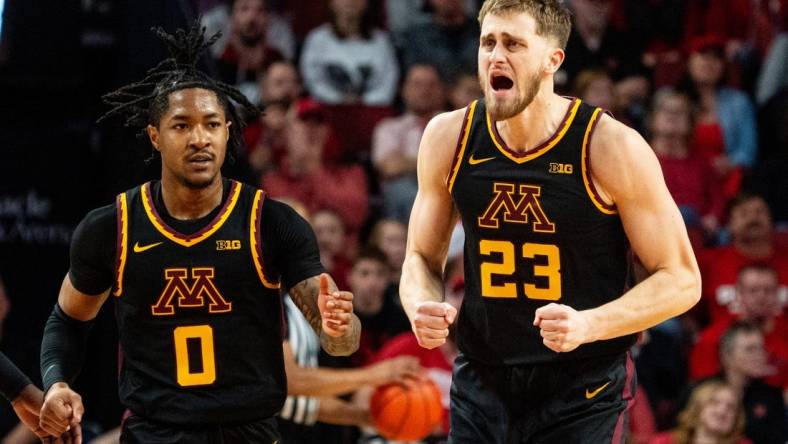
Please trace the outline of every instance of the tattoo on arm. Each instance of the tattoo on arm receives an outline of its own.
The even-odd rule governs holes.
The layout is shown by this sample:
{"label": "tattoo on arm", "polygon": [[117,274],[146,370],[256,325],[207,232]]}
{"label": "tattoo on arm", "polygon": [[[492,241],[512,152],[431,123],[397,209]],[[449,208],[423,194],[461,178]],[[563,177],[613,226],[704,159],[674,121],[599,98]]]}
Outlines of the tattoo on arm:
{"label": "tattoo on arm", "polygon": [[[354,313],[347,331],[343,336],[335,338],[324,333],[322,329],[322,317],[318,305],[319,283],[319,276],[314,276],[300,282],[290,289],[289,294],[320,339],[322,348],[332,356],[346,356],[352,354],[358,349],[361,329],[361,323]],[[329,278],[329,292],[335,292],[337,288],[333,280]]]}
{"label": "tattoo on arm", "polygon": [[[315,276],[306,279],[300,282],[290,289],[290,293],[291,298],[303,314],[317,335],[321,337],[322,329],[322,317],[318,306],[319,278]],[[331,291],[335,291],[336,287],[334,285]]]}

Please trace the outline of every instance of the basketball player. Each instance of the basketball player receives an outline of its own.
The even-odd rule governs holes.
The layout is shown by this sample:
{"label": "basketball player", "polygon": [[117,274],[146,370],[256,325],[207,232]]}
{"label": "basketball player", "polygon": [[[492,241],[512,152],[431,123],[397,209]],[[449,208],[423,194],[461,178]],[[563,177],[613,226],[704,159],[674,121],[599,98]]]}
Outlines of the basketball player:
{"label": "basketball player", "polygon": [[[451,395],[451,443],[584,443],[623,442],[627,410],[636,388],[629,348],[635,341],[635,334],[689,309],[700,296],[700,277],[682,219],[665,186],[657,160],[643,138],[599,109],[553,93],[553,75],[563,62],[571,15],[558,0],[487,0],[480,11],[479,77],[485,97],[463,109],[436,116],[428,125],[422,139],[418,162],[419,191],[411,216],[407,255],[401,281],[401,299],[421,345],[430,349],[445,343],[449,325],[457,319],[459,356],[455,362]],[[465,229],[466,296],[459,312],[443,300],[442,274],[451,232],[458,214]],[[630,247],[650,276],[628,289]]]}
{"label": "basketball player", "polygon": [[324,350],[333,355],[348,355],[358,347],[360,323],[352,312],[352,294],[338,291],[320,264],[316,240],[308,224],[289,207],[267,198],[264,192],[222,177],[220,170],[230,138],[237,143],[241,121],[232,100],[249,113],[255,108],[235,89],[210,78],[195,67],[201,52],[219,36],[204,42],[203,30],[196,27],[169,35],[158,29],[172,56],[152,70],[146,79],[104,97],[114,108],[109,114],[125,114],[129,124],[143,126],[162,161],[162,178],[117,195],[116,204],[91,211],[76,230],[71,250],[71,267],[63,282],[57,303],[45,329],[40,363],[46,394],[40,420],[42,429],[56,436],[79,423],[84,410],[79,396],[69,386],[79,371],[85,351],[85,337],[100,307],[109,297],[115,302],[122,357],[119,381],[120,398],[131,414],[123,424],[121,443],[272,443],[278,440],[274,417],[282,408],[287,390],[282,352],[283,327],[282,288],[289,293],[319,337]]}

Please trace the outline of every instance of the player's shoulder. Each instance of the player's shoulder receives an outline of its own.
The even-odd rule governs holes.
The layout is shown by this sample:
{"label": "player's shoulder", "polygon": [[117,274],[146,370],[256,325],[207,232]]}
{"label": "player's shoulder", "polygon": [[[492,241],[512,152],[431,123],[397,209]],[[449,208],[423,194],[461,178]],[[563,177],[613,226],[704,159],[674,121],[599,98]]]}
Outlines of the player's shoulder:
{"label": "player's shoulder", "polygon": [[83,218],[80,224],[83,228],[94,229],[94,228],[110,226],[114,227],[117,222],[117,205],[114,201],[113,203],[90,210]]}
{"label": "player's shoulder", "polygon": [[589,144],[589,154],[595,178],[605,182],[609,180],[620,183],[620,179],[626,179],[628,174],[635,175],[631,178],[636,179],[636,174],[644,174],[653,173],[660,168],[656,155],[640,133],[609,115],[603,114],[593,130]]}
{"label": "player's shoulder", "polygon": [[463,126],[469,106],[456,110],[440,113],[433,117],[428,123],[424,131],[423,140],[425,142],[422,147],[434,152],[430,154],[439,154],[448,150],[450,155],[453,154],[455,146]]}

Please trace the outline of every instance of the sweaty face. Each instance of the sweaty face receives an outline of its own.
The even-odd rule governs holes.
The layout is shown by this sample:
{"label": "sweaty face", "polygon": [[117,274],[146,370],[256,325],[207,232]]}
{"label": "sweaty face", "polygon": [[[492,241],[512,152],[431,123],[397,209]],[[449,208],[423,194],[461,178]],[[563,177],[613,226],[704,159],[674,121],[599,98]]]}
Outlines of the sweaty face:
{"label": "sweaty face", "polygon": [[538,91],[542,77],[542,66],[549,49],[549,40],[536,34],[536,21],[527,13],[510,13],[503,15],[487,14],[482,25],[478,58],[478,76],[485,98],[488,111],[493,119],[497,121],[508,119],[520,113],[532,102]]}
{"label": "sweaty face", "polygon": [[713,393],[711,397],[703,407],[700,417],[701,425],[709,432],[718,436],[724,436],[731,432],[735,423],[738,406],[738,401],[735,395],[731,389],[726,387],[720,389]]}
{"label": "sweaty face", "polygon": [[230,124],[226,119],[224,110],[213,91],[197,88],[189,88],[170,93],[168,109],[160,119],[158,127],[148,125],[148,134],[153,145],[160,152],[162,159],[162,178],[169,178],[187,187],[197,189],[206,187],[220,179],[220,169],[225,158]]}

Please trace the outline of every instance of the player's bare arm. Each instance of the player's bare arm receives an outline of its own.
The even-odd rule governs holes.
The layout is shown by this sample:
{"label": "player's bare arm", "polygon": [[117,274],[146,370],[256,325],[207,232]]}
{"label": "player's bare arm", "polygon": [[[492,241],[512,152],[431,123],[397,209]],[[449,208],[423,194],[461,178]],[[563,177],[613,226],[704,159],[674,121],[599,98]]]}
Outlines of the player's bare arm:
{"label": "player's bare arm", "polygon": [[596,308],[578,312],[569,307],[557,304],[549,304],[536,311],[535,325],[539,326],[546,346],[558,352],[569,351],[584,343],[614,338],[642,331],[690,309],[700,299],[700,275],[681,215],[665,184],[658,161],[652,150],[638,133],[609,117],[604,115],[590,144],[590,156],[594,185],[603,199],[616,206],[633,251],[649,276],[618,299]]}
{"label": "player's bare arm", "polygon": [[443,275],[451,233],[457,217],[447,185],[447,179],[454,157],[457,139],[461,129],[465,108],[436,116],[426,127],[420,144],[417,169],[419,188],[410,217],[406,256],[403,265],[400,286],[401,301],[420,344],[427,348],[434,348],[444,343],[448,333],[448,325],[454,321],[457,312],[450,304],[443,302]]}
{"label": "player's bare arm", "polygon": [[346,291],[339,291],[332,278],[325,273],[318,276],[314,276],[300,282],[290,289],[289,293],[292,299],[299,308],[320,339],[322,348],[328,353],[335,356],[343,356],[350,355],[358,349],[361,329],[360,321],[353,312],[353,294]]}
{"label": "player's bare arm", "polygon": [[[45,330],[45,340],[42,344],[42,376],[46,391],[40,418],[40,425],[43,430],[54,436],[59,436],[67,430],[74,430],[78,433],[84,407],[80,396],[70,388],[66,380],[69,377],[75,377],[80,368],[84,352],[84,336],[88,331],[77,331],[81,328],[88,329],[89,324],[79,325],[81,323],[88,323],[96,317],[99,310],[108,297],[109,289],[99,295],[86,295],[75,288],[67,274],[61,286],[56,310],[61,310],[58,314],[53,313]],[[58,340],[60,350],[52,350],[52,345],[46,339],[48,335],[60,334],[64,329],[69,331]],[[67,364],[60,356],[75,353],[75,360]],[[51,362],[44,362],[43,358],[48,351],[57,358]]]}

